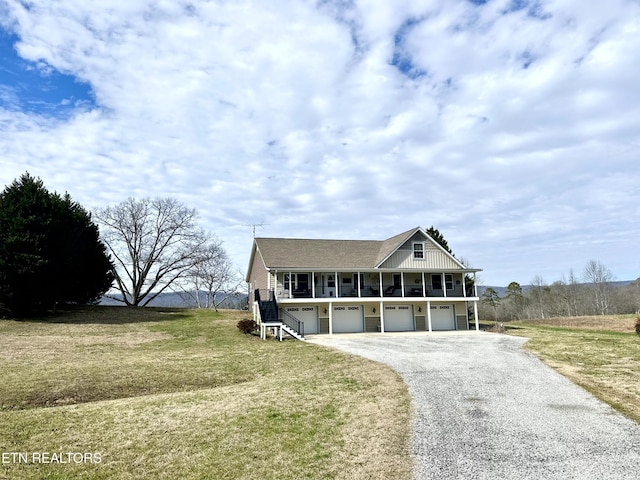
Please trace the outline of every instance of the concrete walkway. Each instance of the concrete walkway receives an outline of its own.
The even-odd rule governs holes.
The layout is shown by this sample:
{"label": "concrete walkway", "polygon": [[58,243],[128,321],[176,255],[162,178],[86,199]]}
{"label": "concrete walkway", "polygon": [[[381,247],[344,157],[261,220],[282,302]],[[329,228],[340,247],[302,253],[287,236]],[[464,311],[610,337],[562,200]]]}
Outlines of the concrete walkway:
{"label": "concrete walkway", "polygon": [[523,349],[526,339],[486,333],[469,332],[464,334],[425,333],[315,336],[310,341],[356,354],[390,365],[405,379],[412,397],[414,474],[414,479],[581,479],[640,479],[640,425],[624,417],[560,375]]}

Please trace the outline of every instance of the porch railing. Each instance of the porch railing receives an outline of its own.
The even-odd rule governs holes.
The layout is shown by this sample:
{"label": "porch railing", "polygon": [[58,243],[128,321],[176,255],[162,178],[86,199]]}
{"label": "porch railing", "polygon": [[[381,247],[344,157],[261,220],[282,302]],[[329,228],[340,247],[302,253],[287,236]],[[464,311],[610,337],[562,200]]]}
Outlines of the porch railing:
{"label": "porch railing", "polygon": [[[381,285],[377,283],[373,284],[368,282],[359,288],[357,284],[340,284],[333,286],[327,286],[315,285],[315,288],[297,288],[292,291],[281,287],[276,291],[278,299],[301,299],[314,298],[321,299],[362,297],[367,298],[408,297],[419,297],[442,298],[445,294],[442,288],[435,288],[430,284],[415,283],[411,280],[401,285],[387,281]],[[446,296],[459,298],[465,297],[464,286],[456,283],[452,289],[446,289]],[[270,299],[274,298],[274,290],[262,290],[263,301],[267,295],[271,295]],[[473,297],[472,288],[467,288],[466,297]]]}
{"label": "porch railing", "polygon": [[[383,284],[382,289],[382,295],[380,292],[380,286],[364,286],[360,291],[358,296],[358,289],[351,287],[332,288],[329,292],[322,292],[320,287],[316,288],[315,296],[313,296],[311,291],[307,290],[303,292],[295,292],[291,295],[288,290],[278,291],[277,297],[280,299],[289,299],[314,298],[321,299],[362,297],[367,298],[396,297],[428,297],[435,298],[444,296],[443,289],[433,290],[430,285],[423,289],[421,285],[404,286],[404,296],[402,287],[399,287],[392,284]],[[447,297],[463,297],[463,292],[461,288],[456,288],[453,290],[447,290]],[[467,296],[471,296],[471,292],[467,292]],[[269,291],[272,296],[274,291]]]}

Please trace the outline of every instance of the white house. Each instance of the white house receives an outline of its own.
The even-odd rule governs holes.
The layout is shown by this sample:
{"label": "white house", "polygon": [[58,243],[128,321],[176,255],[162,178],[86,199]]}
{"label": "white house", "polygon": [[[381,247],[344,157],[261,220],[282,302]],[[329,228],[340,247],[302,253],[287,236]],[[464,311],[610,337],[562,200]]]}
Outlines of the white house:
{"label": "white house", "polygon": [[250,300],[256,320],[261,324],[263,335],[266,327],[272,327],[302,339],[305,334],[331,334],[347,332],[425,331],[478,329],[477,306],[479,300],[475,283],[475,273],[481,270],[468,268],[444,249],[421,228],[417,227],[383,241],[270,238],[255,238],[246,279],[249,284]]}

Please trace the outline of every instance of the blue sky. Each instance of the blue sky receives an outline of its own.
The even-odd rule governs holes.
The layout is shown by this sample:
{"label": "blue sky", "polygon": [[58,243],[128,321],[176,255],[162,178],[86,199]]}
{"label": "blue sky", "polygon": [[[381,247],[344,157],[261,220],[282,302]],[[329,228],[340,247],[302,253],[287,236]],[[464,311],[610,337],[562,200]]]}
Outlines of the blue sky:
{"label": "blue sky", "polygon": [[91,109],[96,107],[90,85],[80,81],[73,75],[66,74],[59,71],[43,62],[28,61],[18,55],[15,46],[20,40],[14,32],[4,29],[0,29],[0,107],[8,111],[25,112],[41,116],[52,116],[65,119],[80,107]]}
{"label": "blue sky", "polygon": [[582,270],[591,258],[604,263],[619,280],[640,278],[640,257],[637,250],[640,197],[638,159],[640,148],[640,1],[630,0],[585,3],[574,0],[398,0],[390,3],[372,0],[188,1],[184,0],[22,1],[6,0],[0,4],[0,187],[27,171],[43,179],[49,189],[68,193],[87,208],[112,205],[132,196],[171,196],[198,210],[204,227],[216,233],[240,270],[245,270],[251,245],[251,224],[262,223],[255,233],[262,236],[383,239],[417,226],[437,226],[456,254],[483,271],[482,283],[503,286],[514,280],[526,285],[537,275],[549,283]]}

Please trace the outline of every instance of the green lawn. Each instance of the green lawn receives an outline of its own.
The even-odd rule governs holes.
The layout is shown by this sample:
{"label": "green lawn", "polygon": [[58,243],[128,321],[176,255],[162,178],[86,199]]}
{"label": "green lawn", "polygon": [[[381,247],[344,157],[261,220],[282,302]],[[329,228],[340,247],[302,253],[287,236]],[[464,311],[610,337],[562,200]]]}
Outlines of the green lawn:
{"label": "green lawn", "polygon": [[525,347],[562,374],[629,417],[640,422],[640,337],[632,330],[636,319],[629,316],[617,317],[584,317],[565,319],[556,319],[534,322],[513,322],[505,324],[509,334],[531,338]]}
{"label": "green lawn", "polygon": [[0,320],[0,478],[17,479],[166,479],[188,479],[411,478],[409,395],[400,377],[384,365],[298,341],[264,341],[240,333],[234,325],[248,313],[233,311],[224,312],[97,307],[73,311],[46,321]]}

